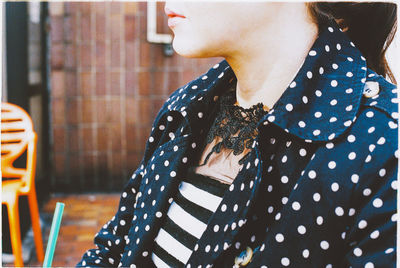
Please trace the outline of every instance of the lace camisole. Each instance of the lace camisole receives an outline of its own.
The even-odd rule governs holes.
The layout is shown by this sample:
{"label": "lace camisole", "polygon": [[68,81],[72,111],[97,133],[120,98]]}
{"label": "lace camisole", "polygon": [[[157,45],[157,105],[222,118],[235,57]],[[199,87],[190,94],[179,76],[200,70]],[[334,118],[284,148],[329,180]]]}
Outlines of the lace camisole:
{"label": "lace camisole", "polygon": [[174,198],[168,210],[166,220],[156,237],[155,243],[151,257],[156,267],[184,267],[190,257],[195,245],[207,227],[207,223],[218,207],[225,192],[236,176],[251,149],[253,139],[257,133],[256,126],[261,117],[267,112],[261,102],[247,109],[235,105],[236,100],[235,89],[229,89],[219,100],[219,111],[206,139],[206,144],[200,159],[200,165],[190,167],[186,175],[180,183],[178,193]]}

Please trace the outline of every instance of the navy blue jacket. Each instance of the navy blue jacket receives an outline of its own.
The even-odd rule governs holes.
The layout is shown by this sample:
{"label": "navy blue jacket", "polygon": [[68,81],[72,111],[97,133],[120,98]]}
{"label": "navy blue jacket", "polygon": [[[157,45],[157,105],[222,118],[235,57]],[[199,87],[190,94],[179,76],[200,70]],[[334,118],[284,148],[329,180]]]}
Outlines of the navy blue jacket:
{"label": "navy blue jacket", "polygon": [[[258,123],[258,133],[250,156],[225,194],[217,210],[212,216],[204,233],[196,245],[186,267],[232,267],[236,256],[248,248],[252,253],[250,267],[395,267],[396,251],[396,197],[398,108],[396,87],[367,67],[365,58],[335,22],[331,21],[314,43],[297,75],[272,108]],[[159,112],[154,122],[141,163],[124,189],[116,215],[104,225],[95,238],[96,249],[87,250],[78,266],[152,267],[151,254],[154,239],[163,223],[169,206],[188,167],[197,164],[205,142],[205,137],[218,110],[218,98],[229,86],[236,84],[236,76],[225,59],[204,74],[172,93]]]}

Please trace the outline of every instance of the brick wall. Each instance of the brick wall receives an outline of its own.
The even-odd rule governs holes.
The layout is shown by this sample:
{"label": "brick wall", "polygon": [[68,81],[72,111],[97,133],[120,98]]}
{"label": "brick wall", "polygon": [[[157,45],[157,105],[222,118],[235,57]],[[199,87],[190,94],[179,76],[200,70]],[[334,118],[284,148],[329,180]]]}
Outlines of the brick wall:
{"label": "brick wall", "polygon": [[[151,124],[163,103],[173,91],[206,71],[222,58],[204,59],[187,59],[175,54],[171,57],[164,56],[162,44],[151,44],[146,41],[147,2],[51,2],[49,6],[50,12],[50,39],[51,119],[53,174],[52,187],[56,192],[75,191],[120,191],[142,157],[146,140],[150,132]],[[167,19],[163,11],[164,4],[160,2],[157,6],[158,14],[158,33],[172,33],[167,25]]]}

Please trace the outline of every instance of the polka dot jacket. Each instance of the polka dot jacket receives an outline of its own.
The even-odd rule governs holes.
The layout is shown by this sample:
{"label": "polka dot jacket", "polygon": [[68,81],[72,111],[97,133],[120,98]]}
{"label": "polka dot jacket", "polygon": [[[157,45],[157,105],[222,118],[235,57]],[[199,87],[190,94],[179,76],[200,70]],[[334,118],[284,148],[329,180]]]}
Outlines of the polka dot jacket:
{"label": "polka dot jacket", "polygon": [[[205,231],[195,247],[185,267],[230,267],[235,266],[263,267],[395,267],[396,254],[396,196],[398,110],[396,86],[367,67],[366,59],[334,21],[330,21],[318,36],[296,76],[272,108],[258,123],[258,134],[253,143],[253,149],[234,181],[226,192],[217,210],[212,216]],[[140,165],[126,185],[116,215],[104,225],[95,237],[96,248],[87,251],[77,266],[153,267],[151,253],[155,238],[165,219],[168,208],[188,167],[194,165],[207,132],[215,116],[218,97],[231,85],[236,84],[236,78],[229,64],[224,59],[201,76],[178,89],[168,98],[155,119]]]}

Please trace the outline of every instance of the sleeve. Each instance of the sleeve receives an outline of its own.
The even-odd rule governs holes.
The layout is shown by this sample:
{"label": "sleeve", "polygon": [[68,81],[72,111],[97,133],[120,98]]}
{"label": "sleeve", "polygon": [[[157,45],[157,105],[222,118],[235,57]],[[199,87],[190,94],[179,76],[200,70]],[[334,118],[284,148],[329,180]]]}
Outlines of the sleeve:
{"label": "sleeve", "polygon": [[128,233],[132,219],[134,208],[134,203],[139,196],[137,194],[143,174],[144,166],[144,160],[142,160],[138,169],[134,173],[132,177],[126,185],[120,199],[118,210],[114,217],[104,225],[96,235],[94,241],[97,248],[86,251],[81,260],[77,265],[77,267],[95,266],[102,267],[107,267],[116,266],[119,262],[125,245],[129,242]]}
{"label": "sleeve", "polygon": [[370,153],[365,160],[363,170],[359,175],[353,174],[352,180],[357,182],[352,203],[353,207],[349,209],[350,223],[346,232],[342,234],[342,238],[346,239],[348,247],[343,263],[340,267],[363,267],[367,268],[378,267],[396,267],[396,231],[397,213],[396,215],[397,195],[398,150],[394,151],[397,144],[397,131],[392,129],[387,132],[385,136],[378,137],[376,143],[370,145]]}
{"label": "sleeve", "polygon": [[126,184],[120,199],[118,210],[114,217],[103,226],[95,236],[94,241],[96,248],[88,250],[77,265],[77,267],[93,266],[104,267],[108,267],[117,266],[120,261],[124,248],[129,242],[128,234],[136,205],[136,201],[140,196],[139,188],[143,177],[146,165],[154,150],[159,146],[162,139],[157,127],[159,123],[165,121],[165,110],[168,104],[168,99],[162,107],[153,123],[153,125],[149,139],[147,141],[144,155],[137,169]]}

